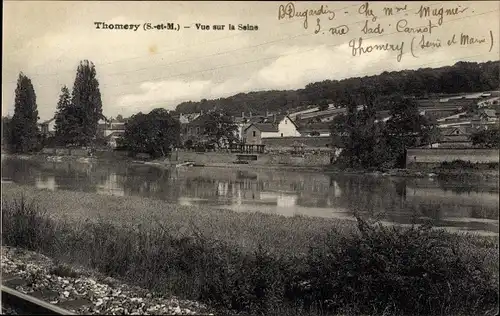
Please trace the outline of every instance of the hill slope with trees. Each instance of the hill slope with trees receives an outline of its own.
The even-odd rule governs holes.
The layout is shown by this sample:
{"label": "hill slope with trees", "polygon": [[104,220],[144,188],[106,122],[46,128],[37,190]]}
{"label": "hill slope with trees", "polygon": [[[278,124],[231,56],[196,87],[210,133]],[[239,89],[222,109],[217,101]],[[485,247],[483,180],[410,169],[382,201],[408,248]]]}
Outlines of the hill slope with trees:
{"label": "hill slope with trees", "polygon": [[216,109],[224,111],[232,115],[241,115],[241,112],[259,114],[263,114],[267,111],[272,112],[284,112],[304,106],[313,105],[319,105],[327,103],[335,103],[343,106],[345,102],[345,95],[348,94],[357,101],[362,102],[363,95],[362,87],[370,86],[378,92],[380,97],[386,97],[390,98],[395,95],[414,96],[418,98],[431,96],[435,94],[450,94],[488,91],[498,89],[500,85],[500,61],[490,61],[485,63],[469,62],[458,62],[454,65],[438,68],[423,68],[416,70],[408,70],[389,72],[384,72],[378,75],[361,77],[356,77],[340,80],[328,80],[308,84],[304,89],[279,91],[275,90],[244,93],[240,93],[230,97],[211,100],[202,100],[198,102],[183,102],[176,107],[176,113],[191,113]]}

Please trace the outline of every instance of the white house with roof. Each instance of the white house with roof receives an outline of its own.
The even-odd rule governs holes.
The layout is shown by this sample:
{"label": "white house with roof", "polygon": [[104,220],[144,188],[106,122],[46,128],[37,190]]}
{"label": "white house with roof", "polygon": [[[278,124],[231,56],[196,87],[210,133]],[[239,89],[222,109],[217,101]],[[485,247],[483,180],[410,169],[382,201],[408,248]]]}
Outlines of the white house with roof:
{"label": "white house with roof", "polygon": [[289,116],[285,115],[286,116],[273,116],[273,121],[269,122],[261,123],[252,123],[246,127],[243,133],[243,139],[246,144],[250,144],[257,145],[262,144],[262,139],[267,138],[295,137],[301,137],[298,127],[293,120],[291,120]]}
{"label": "white house with roof", "polygon": [[55,132],[55,116],[50,119],[38,124],[41,134],[47,136],[54,136]]}
{"label": "white house with roof", "polygon": [[287,115],[273,115],[272,122],[263,124],[269,124],[275,127],[273,128],[267,128],[265,132],[264,130],[261,135],[262,138],[285,137],[298,137],[302,135],[298,132],[298,127],[292,119]]}

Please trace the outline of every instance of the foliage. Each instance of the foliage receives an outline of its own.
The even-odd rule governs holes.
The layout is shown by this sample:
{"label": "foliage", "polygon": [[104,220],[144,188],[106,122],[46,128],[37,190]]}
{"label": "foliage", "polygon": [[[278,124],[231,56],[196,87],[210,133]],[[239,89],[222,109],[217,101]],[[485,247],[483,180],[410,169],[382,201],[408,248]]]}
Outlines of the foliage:
{"label": "foliage", "polygon": [[[341,166],[352,168],[389,168],[403,165],[405,158],[405,149],[411,147],[434,143],[441,136],[436,122],[432,122],[419,113],[417,104],[411,99],[396,95],[388,99],[378,97],[372,87],[365,86],[365,95],[362,101],[365,105],[364,109],[359,111],[355,108],[358,102],[347,96],[345,100],[348,111],[347,115],[342,115],[335,118],[331,126],[334,143],[338,144],[344,149],[336,163]],[[386,123],[375,120],[375,109],[379,103],[389,103],[383,107],[390,107],[390,117]],[[345,136],[339,137],[342,133]]]}
{"label": "foliage", "polygon": [[73,88],[72,93],[71,106],[65,114],[67,120],[73,124],[74,135],[66,135],[67,142],[77,144],[83,146],[91,146],[96,139],[98,122],[102,117],[102,106],[101,95],[99,87],[99,83],[96,77],[96,70],[94,64],[85,59],[78,66]]}
{"label": "foliage", "polygon": [[172,147],[179,145],[180,125],[178,121],[171,117],[167,110],[159,108],[153,110],[147,114],[139,113],[131,116],[125,125],[125,134],[118,142],[120,147],[125,148],[134,153],[147,153],[154,157],[165,156],[171,151]]}
{"label": "foliage", "polygon": [[56,110],[55,119],[55,137],[58,144],[64,145],[73,143],[78,137],[77,131],[78,121],[71,103],[71,98],[69,89],[64,85],[61,89],[61,93],[59,99]]}
{"label": "foliage", "polygon": [[38,142],[39,134],[37,123],[39,118],[36,101],[36,95],[31,80],[21,72],[18,79],[17,86],[15,93],[15,108],[11,123],[9,145],[10,149],[14,152],[29,152],[35,150]]}
{"label": "foliage", "polygon": [[[177,106],[176,111],[182,113],[191,113],[203,111],[207,112],[217,106],[221,110],[227,111],[229,115],[240,115],[243,110],[246,114],[250,112],[263,114],[267,111],[276,112],[282,112],[313,104],[327,103],[325,100],[332,100],[330,103],[341,104],[345,90],[349,91],[355,100],[362,99],[364,94],[363,90],[366,85],[373,86],[382,99],[391,97],[395,94],[420,97],[429,97],[434,94],[488,91],[496,89],[500,86],[499,61],[491,61],[486,63],[466,62],[459,62],[452,66],[437,68],[423,68],[416,70],[408,70],[389,72],[384,72],[378,75],[362,77],[357,77],[340,80],[328,80],[308,84],[304,89],[281,91],[265,91],[245,93],[240,93],[230,97],[200,102],[183,102]],[[386,103],[380,102],[378,110],[383,110]]]}
{"label": "foliage", "polygon": [[500,148],[500,128],[496,127],[497,128],[487,129],[481,130],[476,132],[471,135],[471,139],[474,146],[480,146],[490,148]]}
{"label": "foliage", "polygon": [[11,140],[10,140],[12,135],[11,128],[12,117],[2,117],[1,134],[2,132],[2,148],[4,145],[7,149],[9,146],[10,143],[11,145]]}
{"label": "foliage", "polygon": [[438,136],[438,129],[436,125],[431,123],[427,118],[419,113],[417,102],[409,98],[404,98],[400,96],[396,96],[391,100],[390,111],[391,118],[387,122],[385,126],[385,131],[387,139],[388,149],[398,160],[405,160],[405,149],[429,144],[435,141]]}
{"label": "foliage", "polygon": [[223,147],[223,144],[230,144],[237,140],[236,134],[237,130],[237,127],[232,120],[230,116],[224,113],[214,111],[207,114],[203,126],[204,130],[204,134],[210,141],[210,143],[215,144],[219,147]]}
{"label": "foliage", "polygon": [[477,101],[472,101],[468,104],[466,105],[461,109],[464,111],[468,114],[470,115],[473,114],[477,114],[479,109],[479,107]]}
{"label": "foliage", "polygon": [[358,232],[349,233],[333,231],[311,247],[308,253],[296,255],[279,255],[265,246],[259,246],[255,251],[248,252],[223,241],[204,235],[195,228],[190,235],[178,235],[175,230],[166,230],[161,222],[144,225],[119,225],[102,221],[70,222],[58,221],[41,213],[34,204],[18,203],[2,200],[2,222],[5,228],[1,240],[7,245],[28,248],[71,263],[77,262],[113,276],[153,290],[164,291],[207,302],[225,311],[269,314],[281,309],[293,315],[297,306],[304,310],[319,308],[325,313],[335,315],[349,310],[351,314],[420,315],[478,315],[498,306],[498,283],[493,267],[485,266],[489,255],[492,263],[498,256],[497,243],[469,235],[463,236],[432,230],[430,226],[415,226],[404,228],[373,225],[358,217]]}
{"label": "foliage", "polygon": [[440,168],[445,169],[451,169],[455,170],[462,169],[477,169],[477,164],[475,164],[469,161],[457,160],[455,160],[450,162],[444,161],[446,162],[441,163]]}

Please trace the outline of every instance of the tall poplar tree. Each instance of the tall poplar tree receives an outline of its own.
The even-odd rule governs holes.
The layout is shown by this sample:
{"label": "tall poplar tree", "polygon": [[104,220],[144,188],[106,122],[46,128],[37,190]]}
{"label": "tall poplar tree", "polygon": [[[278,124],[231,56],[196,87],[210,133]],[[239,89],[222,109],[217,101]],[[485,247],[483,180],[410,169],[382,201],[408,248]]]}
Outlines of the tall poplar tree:
{"label": "tall poplar tree", "polygon": [[64,145],[69,144],[75,141],[74,129],[76,121],[74,115],[71,102],[71,96],[69,90],[65,84],[61,89],[61,93],[59,99],[55,116],[55,136],[58,144]]}
{"label": "tall poplar tree", "polygon": [[11,125],[10,149],[14,152],[23,153],[29,152],[35,149],[37,142],[37,138],[39,134],[37,123],[38,119],[38,114],[35,91],[31,81],[28,77],[21,72],[18,78],[17,87],[15,91],[15,105],[14,114],[12,118]]}
{"label": "tall poplar tree", "polygon": [[101,95],[98,81],[96,77],[96,70],[94,64],[87,60],[83,60],[78,67],[72,93],[72,109],[75,113],[77,119],[75,129],[79,134],[78,144],[84,146],[89,146],[93,145],[97,134],[98,121],[102,116],[102,106]]}

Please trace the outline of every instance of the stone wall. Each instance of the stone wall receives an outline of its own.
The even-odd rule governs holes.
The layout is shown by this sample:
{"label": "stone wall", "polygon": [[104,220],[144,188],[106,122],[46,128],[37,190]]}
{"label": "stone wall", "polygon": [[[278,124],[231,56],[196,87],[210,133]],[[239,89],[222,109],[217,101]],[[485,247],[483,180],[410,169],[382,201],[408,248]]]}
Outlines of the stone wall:
{"label": "stone wall", "polygon": [[316,137],[290,137],[262,138],[262,144],[266,145],[266,149],[270,150],[274,148],[291,148],[295,142],[304,144],[306,148],[310,147],[315,148],[324,148],[331,147],[332,142],[332,138],[329,136],[320,136]]}
{"label": "stone wall", "polygon": [[418,149],[407,149],[406,163],[408,168],[415,167],[423,164],[427,165],[440,164],[443,162],[451,162],[455,160],[469,161],[472,163],[499,163],[499,154],[498,149],[475,149],[469,148],[465,149],[457,148],[451,148],[447,149],[443,148],[420,148]]}
{"label": "stone wall", "polygon": [[[318,151],[316,152],[307,152],[301,155],[293,155],[289,153],[255,154],[257,156],[257,160],[253,161],[249,161],[249,164],[264,165],[278,165],[301,166],[324,166],[330,164],[330,151]],[[238,154],[234,153],[216,152],[211,152],[199,153],[193,152],[179,151],[173,153],[170,161],[178,163],[187,162],[189,161],[201,164],[226,163],[232,163],[236,161]]]}

